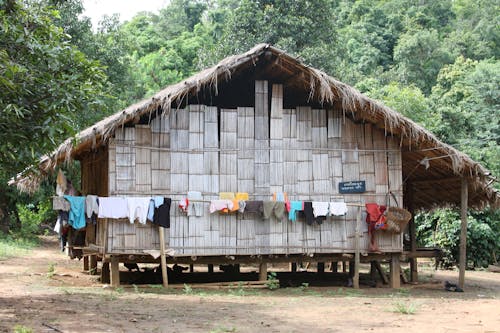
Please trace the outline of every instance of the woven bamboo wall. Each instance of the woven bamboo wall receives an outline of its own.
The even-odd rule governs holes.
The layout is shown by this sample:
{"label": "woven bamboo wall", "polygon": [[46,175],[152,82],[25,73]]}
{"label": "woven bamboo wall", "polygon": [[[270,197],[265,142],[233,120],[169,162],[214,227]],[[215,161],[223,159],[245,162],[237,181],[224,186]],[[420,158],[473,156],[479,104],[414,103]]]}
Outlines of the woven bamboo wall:
{"label": "woven bamboo wall", "polygon": [[[270,200],[272,192],[285,191],[292,200],[344,201],[348,203],[385,202],[386,193],[391,189],[402,204],[402,160],[397,138],[386,137],[383,131],[370,124],[357,124],[344,116],[342,109],[313,109],[307,106],[298,106],[293,109],[283,109],[283,85],[268,85],[267,81],[255,81],[255,107],[240,107],[236,109],[220,109],[208,106],[190,105],[183,109],[172,110],[169,116],[160,116],[153,119],[149,125],[138,125],[118,130],[109,145],[109,195],[162,195],[172,198],[171,227],[166,234],[167,247],[175,250],[177,255],[228,255],[251,254],[324,253],[353,252],[356,207],[350,207],[347,216],[329,218],[321,225],[308,225],[300,217],[296,222],[271,220],[265,221],[251,214],[220,215],[208,213],[208,202],[203,203],[203,217],[188,217],[177,209],[177,202],[190,191],[202,191],[205,200],[217,199],[219,191],[248,192],[253,200]],[[110,220],[107,244],[108,252],[133,253],[159,248],[157,226]],[[379,234],[380,249],[387,252],[398,252],[402,250],[401,235]],[[366,180],[366,192],[362,194],[339,195],[338,182]],[[368,249],[367,225],[363,222],[362,248]]]}

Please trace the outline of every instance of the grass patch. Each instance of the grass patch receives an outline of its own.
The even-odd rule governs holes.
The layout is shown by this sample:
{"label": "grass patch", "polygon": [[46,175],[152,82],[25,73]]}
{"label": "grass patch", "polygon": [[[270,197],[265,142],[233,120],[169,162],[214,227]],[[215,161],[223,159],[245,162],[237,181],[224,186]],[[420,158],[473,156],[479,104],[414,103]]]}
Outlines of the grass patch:
{"label": "grass patch", "polygon": [[408,315],[410,315],[415,314],[416,310],[417,310],[416,305],[410,302],[398,301],[393,304],[392,312]]}
{"label": "grass patch", "polygon": [[39,244],[37,239],[15,238],[11,236],[0,233],[0,260],[4,260],[11,257],[19,257],[24,256],[28,254],[32,248]]}
{"label": "grass patch", "polygon": [[236,328],[234,327],[229,328],[223,327],[218,327],[211,330],[210,329],[210,333],[230,333],[237,332]]}
{"label": "grass patch", "polygon": [[16,325],[15,327],[14,325],[13,332],[16,333],[33,333],[33,330],[31,328],[21,325]]}

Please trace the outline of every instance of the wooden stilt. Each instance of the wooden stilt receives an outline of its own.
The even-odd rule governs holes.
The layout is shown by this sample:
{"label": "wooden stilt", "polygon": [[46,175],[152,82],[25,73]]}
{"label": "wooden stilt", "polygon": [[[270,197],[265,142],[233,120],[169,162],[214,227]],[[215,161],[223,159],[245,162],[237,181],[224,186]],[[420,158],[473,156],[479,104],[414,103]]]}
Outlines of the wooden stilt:
{"label": "wooden stilt", "polygon": [[372,263],[376,269],[384,284],[388,284],[389,282],[389,281],[380,264],[378,261],[372,261]]}
{"label": "wooden stilt", "polygon": [[106,283],[104,284],[110,283],[110,266],[109,262],[104,262],[103,260],[102,264],[101,273],[101,283]]}
{"label": "wooden stilt", "polygon": [[339,272],[338,271],[338,262],[331,262],[331,271],[335,273]]}
{"label": "wooden stilt", "polygon": [[167,288],[168,286],[168,278],[167,267],[165,249],[165,241],[164,228],[161,226],[159,226],[160,250],[160,260],[162,275],[162,281],[163,287]]}
{"label": "wooden stilt", "polygon": [[354,276],[354,265],[355,267],[354,261],[349,261],[349,276],[352,277]]}
{"label": "wooden stilt", "polygon": [[293,262],[291,263],[290,264],[290,271],[292,272],[296,272],[297,270],[297,263]]}
{"label": "wooden stilt", "polygon": [[119,262],[118,257],[114,256],[111,256],[110,261],[111,270],[110,268],[111,273],[110,275],[111,285],[113,287],[119,287],[120,283],[119,268]]}
{"label": "wooden stilt", "polygon": [[90,258],[89,266],[91,276],[97,274],[97,256],[95,255],[90,255],[89,260]]}
{"label": "wooden stilt", "polygon": [[208,271],[209,273],[213,273],[214,271],[214,265],[212,264],[208,264]]}
{"label": "wooden stilt", "polygon": [[359,287],[359,277],[360,255],[360,238],[361,216],[361,209],[362,208],[358,207],[357,214],[355,232],[355,255],[353,281],[353,287],[356,289],[360,288]]}
{"label": "wooden stilt", "polygon": [[390,287],[393,288],[400,288],[400,268],[399,253],[395,253],[391,255],[390,270]]}
{"label": "wooden stilt", "polygon": [[267,279],[267,263],[260,263],[259,268],[259,281],[266,281]]}
{"label": "wooden stilt", "polygon": [[346,261],[342,261],[342,272],[345,273],[347,272],[347,263]]}
{"label": "wooden stilt", "polygon": [[89,272],[89,256],[84,256],[83,259],[83,268],[84,272]]}
{"label": "wooden stilt", "polygon": [[377,278],[377,272],[376,261],[371,261],[370,264],[370,277],[372,280],[376,280]]}
{"label": "wooden stilt", "polygon": [[[407,183],[407,207],[408,211],[413,215],[409,223],[410,247],[411,253],[416,253],[417,248],[416,233],[416,228],[414,218],[414,214],[413,191],[413,187],[411,183]],[[411,282],[418,282],[418,265],[417,258],[410,258],[409,262],[410,264],[410,278],[409,276]]]}
{"label": "wooden stilt", "polygon": [[190,264],[189,266],[189,270],[191,274],[192,273],[194,272],[194,264]]}
{"label": "wooden stilt", "polygon": [[468,197],[468,188],[467,179],[463,176],[461,186],[461,223],[460,246],[459,269],[459,287],[464,289],[465,278],[466,260],[466,249],[467,227],[467,219]]}

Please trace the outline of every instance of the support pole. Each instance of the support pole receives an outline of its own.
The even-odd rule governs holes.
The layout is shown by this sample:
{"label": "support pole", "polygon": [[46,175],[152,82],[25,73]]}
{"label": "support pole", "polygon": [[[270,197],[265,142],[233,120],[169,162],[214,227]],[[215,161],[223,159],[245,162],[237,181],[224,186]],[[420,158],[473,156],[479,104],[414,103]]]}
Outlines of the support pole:
{"label": "support pole", "polygon": [[109,262],[102,261],[101,276],[101,283],[105,283],[106,284],[110,283],[110,266]]}
{"label": "support pole", "polygon": [[97,256],[95,255],[91,255],[89,256],[90,260],[90,274],[93,275],[97,274]]}
{"label": "support pole", "polygon": [[467,219],[468,197],[468,188],[467,179],[463,176],[461,184],[461,223],[460,246],[459,269],[459,287],[464,289],[465,278],[466,260],[466,249],[467,227]]}
{"label": "support pole", "polygon": [[317,273],[324,273],[325,269],[325,263],[323,262],[318,262],[317,265]]}
{"label": "support pole", "polygon": [[112,287],[119,287],[120,283],[119,268],[119,258],[115,256],[111,256],[110,260],[111,272],[110,276],[111,284]]}
{"label": "support pole", "polygon": [[259,281],[266,281],[267,279],[267,263],[263,263],[262,261],[259,266]]}
{"label": "support pole", "polygon": [[400,254],[398,253],[394,253],[391,255],[390,270],[390,287],[393,288],[400,288],[400,262],[399,258]]}
{"label": "support pole", "polygon": [[293,272],[297,272],[297,263],[293,262],[291,263],[290,264],[290,271]]}
{"label": "support pole", "polygon": [[358,207],[356,220],[355,235],[355,256],[354,265],[353,284],[353,288],[358,289],[359,289],[359,277],[360,255],[360,236],[361,214],[361,207]]}
{"label": "support pole", "polygon": [[86,256],[86,254],[83,258],[83,268],[84,272],[89,272],[89,256]]}
{"label": "support pole", "polygon": [[159,226],[160,249],[161,265],[162,277],[162,281],[163,287],[167,288],[168,286],[168,279],[167,268],[165,250],[165,243],[164,228],[161,226]]}
{"label": "support pole", "polygon": [[[414,208],[413,195],[414,191],[412,183],[407,183],[407,207],[408,211],[413,215],[409,223],[410,247],[410,251],[415,254],[417,250],[416,233],[416,228],[414,216]],[[410,267],[410,278],[409,276],[411,282],[418,282],[418,266],[417,257],[409,259]]]}
{"label": "support pole", "polygon": [[208,273],[213,273],[214,271],[214,265],[212,264],[208,264]]}
{"label": "support pole", "polygon": [[331,262],[331,271],[335,273],[339,272],[338,271],[338,262]]}

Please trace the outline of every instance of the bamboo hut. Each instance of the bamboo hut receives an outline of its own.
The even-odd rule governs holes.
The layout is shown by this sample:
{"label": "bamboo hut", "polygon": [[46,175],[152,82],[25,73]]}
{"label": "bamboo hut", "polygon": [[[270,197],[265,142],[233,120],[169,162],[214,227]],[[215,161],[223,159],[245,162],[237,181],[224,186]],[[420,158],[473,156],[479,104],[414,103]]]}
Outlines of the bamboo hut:
{"label": "bamboo hut", "polygon": [[[351,87],[267,44],[260,44],[243,54],[228,57],[216,65],[172,86],[99,122],[65,141],[56,151],[42,159],[39,166],[41,176],[51,173],[59,165],[70,160],[80,160],[82,193],[103,196],[132,196],[159,195],[172,198],[171,225],[164,234],[153,224],[132,224],[122,220],[99,220],[96,226],[88,225],[84,250],[92,257],[91,267],[98,259],[111,264],[115,283],[119,262],[157,262],[157,252],[166,249],[166,263],[258,263],[264,279],[267,262],[328,261],[356,260],[354,275],[356,279],[359,260],[391,259],[391,286],[399,286],[399,261],[402,255],[412,259],[412,276],[416,277],[416,257],[426,254],[417,252],[414,224],[410,222],[411,247],[404,250],[402,234],[377,233],[380,253],[370,253],[367,225],[364,221],[364,203],[385,203],[389,192],[394,193],[399,204],[412,211],[450,205],[469,207],[498,205],[500,197],[492,186],[493,178],[487,170],[466,155],[439,140],[424,128],[378,102],[363,95]],[[349,206],[346,216],[328,218],[321,224],[308,225],[300,218],[295,222],[273,218],[264,220],[251,214],[208,214],[209,201],[218,198],[220,192],[247,192],[252,200],[270,200],[272,193],[286,192],[290,200],[345,202]],[[189,190],[202,192],[203,216],[188,216],[177,209],[177,202],[185,197]],[[32,190],[41,177],[22,175],[13,181],[20,189]],[[349,192],[341,189],[344,185],[363,184],[362,190]]]}

